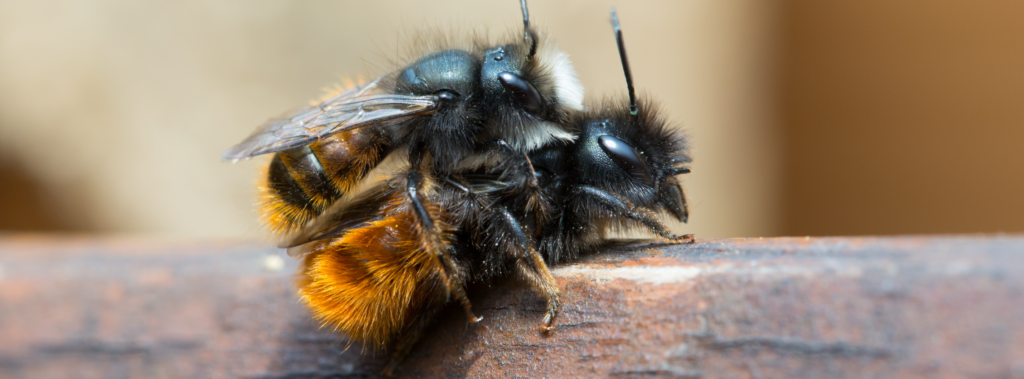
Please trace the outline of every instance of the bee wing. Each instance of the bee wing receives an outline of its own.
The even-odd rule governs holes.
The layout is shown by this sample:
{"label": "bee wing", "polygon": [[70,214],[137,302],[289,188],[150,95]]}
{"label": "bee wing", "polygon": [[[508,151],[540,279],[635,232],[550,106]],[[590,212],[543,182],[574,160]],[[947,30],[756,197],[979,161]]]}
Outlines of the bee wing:
{"label": "bee wing", "polygon": [[328,99],[317,105],[304,107],[278,118],[273,118],[258,127],[256,131],[243,141],[224,152],[222,158],[229,161],[235,161],[263,154],[282,151],[306,145],[322,137],[348,129],[420,115],[433,113],[438,105],[434,95],[421,96],[403,95],[387,93],[381,87],[382,77],[363,85],[354,87]]}
{"label": "bee wing", "polygon": [[277,247],[288,248],[289,255],[302,254],[302,250],[293,248],[311,242],[343,235],[348,231],[385,216],[381,213],[387,202],[391,200],[393,193],[386,182],[368,189],[354,198],[334,206],[327,212],[319,217],[298,233],[282,241]]}
{"label": "bee wing", "polygon": [[464,179],[471,192],[476,193],[491,193],[503,191],[509,187],[511,183],[501,180],[501,174],[481,173],[464,173],[459,176]]}

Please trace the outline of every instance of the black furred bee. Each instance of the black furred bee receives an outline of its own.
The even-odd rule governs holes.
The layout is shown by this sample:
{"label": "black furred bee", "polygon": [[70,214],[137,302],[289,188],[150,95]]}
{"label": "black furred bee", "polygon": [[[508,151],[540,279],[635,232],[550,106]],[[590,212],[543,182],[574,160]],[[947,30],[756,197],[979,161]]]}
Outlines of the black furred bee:
{"label": "black furred bee", "polygon": [[[438,205],[437,183],[448,179],[455,172],[492,165],[498,156],[514,183],[520,183],[524,197],[533,197],[531,214],[546,214],[545,203],[535,199],[541,193],[526,154],[554,140],[569,140],[573,136],[562,127],[570,111],[582,109],[582,88],[566,55],[530,28],[526,4],[521,0],[525,28],[522,37],[499,45],[463,44],[447,41],[432,44],[434,50],[395,72],[354,87],[284,117],[269,120],[252,135],[223,154],[223,159],[233,161],[276,152],[268,168],[262,199],[263,221],[276,233],[291,235],[285,245],[293,245],[338,234],[310,227],[311,221],[327,212],[387,156],[394,153],[408,160],[408,168],[394,179],[401,187],[387,193],[387,212],[408,216],[393,218],[410,224],[407,239],[418,243],[404,248],[410,256],[428,256],[431,260],[426,269],[441,282],[436,293],[451,294],[463,305],[470,320],[477,321],[464,294],[459,266],[448,250],[446,233],[452,223],[461,224],[461,220],[450,220]],[[359,339],[380,343],[401,332],[402,322],[385,325],[366,333],[354,332],[359,323],[346,321],[333,300],[315,301],[306,293],[307,303],[319,318]],[[548,270],[535,251],[527,269],[540,276]],[[329,273],[314,277],[310,284],[327,288],[342,284],[316,282],[333,278]],[[306,257],[312,271],[318,267],[314,257],[326,256],[317,252]],[[346,253],[337,252],[327,255],[352,260]],[[411,312],[407,305],[396,305],[396,312]],[[368,250],[374,241],[367,240],[362,248]],[[365,297],[373,299],[373,291],[367,291]],[[337,272],[334,278],[350,278]]]}
{"label": "black furred bee", "polygon": [[645,230],[672,241],[693,242],[693,235],[675,235],[658,219],[657,213],[667,212],[675,219],[686,223],[689,215],[685,195],[675,176],[691,172],[688,166],[691,160],[686,139],[672,129],[658,113],[656,105],[649,101],[637,101],[619,22],[613,7],[612,20],[628,91],[628,103],[621,100],[607,100],[593,111],[575,115],[570,123],[579,135],[574,143],[554,143],[531,154],[532,163],[539,176],[544,198],[558,206],[552,220],[540,230],[537,245],[550,265],[593,252],[606,242],[603,237],[608,230]]}
{"label": "black furred bee", "polygon": [[[523,191],[517,188],[510,192],[500,192],[500,185],[508,181],[493,176],[509,176],[499,171],[490,176],[464,173],[477,190],[458,187],[451,191],[455,199],[451,204],[471,203],[483,193],[489,194],[487,212],[480,216],[480,225],[465,225],[460,232],[470,235],[460,241],[474,241],[473,247],[482,258],[484,272],[500,270],[500,265],[486,262],[508,262],[507,257],[521,255],[522,250],[538,250],[549,266],[594,252],[606,243],[606,232],[640,229],[675,242],[693,242],[693,235],[675,235],[659,219],[658,214],[666,212],[679,221],[686,222],[689,216],[685,195],[676,175],[689,173],[691,160],[687,140],[662,118],[653,102],[644,100],[637,101],[619,22],[613,8],[612,20],[628,91],[628,100],[608,100],[586,112],[578,112],[571,116],[568,124],[576,136],[574,141],[554,141],[528,155],[542,191],[538,198],[549,206],[550,212],[543,220],[530,214],[532,198],[520,196]],[[550,322],[557,313],[557,289],[552,277],[526,278],[549,299],[545,327],[550,327]],[[453,204],[454,210],[464,208]]]}
{"label": "black furred bee", "polygon": [[[530,256],[525,251],[538,250],[549,266],[597,251],[608,242],[605,237],[607,231],[644,230],[674,242],[693,242],[693,235],[676,235],[659,219],[658,214],[666,212],[679,221],[687,222],[689,215],[685,194],[676,176],[690,172],[688,165],[692,162],[686,138],[677,132],[659,115],[656,104],[643,100],[637,101],[618,18],[613,8],[612,19],[628,91],[628,100],[606,100],[592,111],[574,113],[568,124],[576,136],[575,141],[554,141],[528,155],[541,189],[540,200],[546,203],[551,212],[544,218],[537,218],[528,202],[536,199],[521,196],[522,191],[500,167],[487,173],[461,172],[456,176],[468,181],[468,187],[450,181],[444,191],[451,199],[445,202],[452,213],[471,213],[464,204],[486,203],[486,210],[475,215],[476,223],[460,225],[457,247],[464,250],[459,256],[472,256],[473,269],[487,277],[498,276],[511,264],[521,264],[514,258]],[[543,326],[547,331],[557,313],[558,289],[552,277],[546,271],[544,276],[522,276],[549,301]]]}

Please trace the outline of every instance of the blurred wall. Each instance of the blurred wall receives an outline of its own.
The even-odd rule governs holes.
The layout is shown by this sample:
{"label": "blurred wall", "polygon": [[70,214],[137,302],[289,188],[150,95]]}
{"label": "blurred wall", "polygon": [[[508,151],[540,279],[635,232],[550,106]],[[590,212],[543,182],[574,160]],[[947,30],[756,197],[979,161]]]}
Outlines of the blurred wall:
{"label": "blurred wall", "polygon": [[[211,237],[261,237],[253,206],[258,162],[220,163],[219,152],[245,137],[265,119],[315,98],[342,75],[380,73],[402,36],[424,25],[481,25],[494,36],[521,26],[518,4],[514,0],[480,1],[217,1],[140,2],[101,0],[87,2],[10,0],[0,4],[0,228],[8,230],[59,230]],[[776,57],[777,5],[756,0],[704,1],[615,1],[622,19],[637,86],[662,101],[668,116],[691,135],[695,151],[694,173],[683,178],[691,205],[691,224],[676,228],[705,237],[767,235],[781,232],[780,136],[776,123]],[[591,100],[625,90],[608,18],[611,1],[530,2],[532,21],[549,32],[573,58]]]}
{"label": "blurred wall", "polygon": [[784,233],[798,235],[1003,232],[1024,232],[1024,34],[1024,2],[1007,0],[973,2],[953,0],[877,0],[843,1],[785,0],[781,12],[783,64],[782,88],[785,149]]}

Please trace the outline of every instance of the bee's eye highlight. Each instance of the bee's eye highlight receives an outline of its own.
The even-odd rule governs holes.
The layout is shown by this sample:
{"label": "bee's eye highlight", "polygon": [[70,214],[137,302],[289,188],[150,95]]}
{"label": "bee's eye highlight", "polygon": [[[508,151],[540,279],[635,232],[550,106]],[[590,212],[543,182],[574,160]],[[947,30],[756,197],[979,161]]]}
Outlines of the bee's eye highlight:
{"label": "bee's eye highlight", "polygon": [[639,155],[635,149],[618,138],[608,135],[601,135],[598,139],[599,144],[608,156],[619,166],[633,177],[650,187],[654,187],[654,180],[650,168],[645,160]]}
{"label": "bee's eye highlight", "polygon": [[508,71],[503,71],[498,74],[498,80],[505,89],[510,92],[514,100],[526,110],[532,114],[540,114],[543,108],[543,103],[539,91],[530,83],[520,76]]}
{"label": "bee's eye highlight", "polygon": [[449,90],[441,90],[436,93],[436,95],[440,100],[445,101],[452,101],[458,98],[459,94],[456,92]]}

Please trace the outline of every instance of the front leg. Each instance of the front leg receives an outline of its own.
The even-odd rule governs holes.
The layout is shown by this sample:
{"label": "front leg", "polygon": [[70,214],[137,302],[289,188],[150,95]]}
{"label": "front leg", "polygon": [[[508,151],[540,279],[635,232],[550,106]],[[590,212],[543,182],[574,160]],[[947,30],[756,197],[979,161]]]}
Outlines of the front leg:
{"label": "front leg", "polygon": [[510,184],[505,191],[515,197],[522,197],[526,212],[533,215],[538,229],[551,217],[551,210],[542,193],[532,161],[526,153],[517,151],[506,141],[498,138],[487,145],[485,151],[496,154],[502,159],[497,168],[501,173],[503,181]]}
{"label": "front leg", "polygon": [[695,241],[693,234],[679,235],[671,233],[668,229],[657,217],[654,213],[647,209],[635,206],[627,200],[606,191],[590,186],[580,186],[574,191],[576,195],[588,198],[602,205],[618,216],[624,216],[643,225],[658,235],[671,241],[691,243]]}

